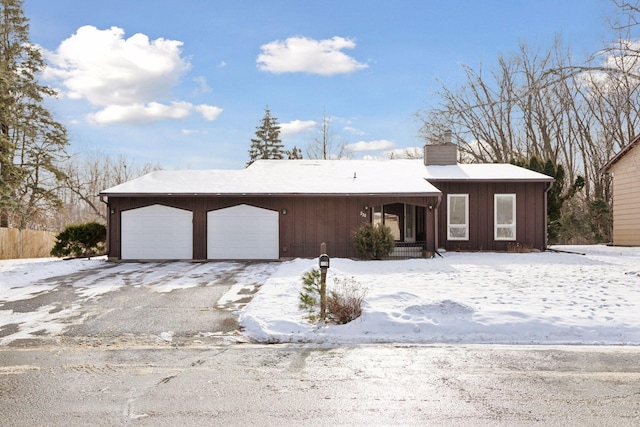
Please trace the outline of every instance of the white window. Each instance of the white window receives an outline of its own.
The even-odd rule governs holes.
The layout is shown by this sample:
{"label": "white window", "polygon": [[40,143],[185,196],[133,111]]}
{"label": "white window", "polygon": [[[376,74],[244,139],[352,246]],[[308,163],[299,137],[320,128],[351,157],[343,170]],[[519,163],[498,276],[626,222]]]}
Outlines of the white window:
{"label": "white window", "polygon": [[494,232],[495,240],[509,240],[511,241],[516,239],[516,194],[494,194]]}
{"label": "white window", "polygon": [[469,213],[468,194],[449,194],[447,200],[448,207],[447,216],[447,232],[448,240],[468,240],[469,230],[469,221],[468,223]]}

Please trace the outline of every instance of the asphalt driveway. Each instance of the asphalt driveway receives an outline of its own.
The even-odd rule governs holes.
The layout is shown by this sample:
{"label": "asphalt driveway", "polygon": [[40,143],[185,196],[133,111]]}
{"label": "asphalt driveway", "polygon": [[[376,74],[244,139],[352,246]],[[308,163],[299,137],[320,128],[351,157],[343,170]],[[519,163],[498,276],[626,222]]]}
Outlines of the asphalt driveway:
{"label": "asphalt driveway", "polygon": [[[3,345],[15,347],[29,347],[51,343],[98,345],[171,345],[180,346],[225,341],[237,342],[246,340],[239,332],[239,326],[234,312],[249,301],[251,296],[275,269],[278,263],[222,262],[200,263],[181,262],[161,263],[115,263],[99,262],[96,267],[60,276],[43,279],[35,283],[30,292],[18,298],[0,298],[0,316],[0,341]],[[223,306],[217,303],[239,279],[243,282],[236,299]]]}

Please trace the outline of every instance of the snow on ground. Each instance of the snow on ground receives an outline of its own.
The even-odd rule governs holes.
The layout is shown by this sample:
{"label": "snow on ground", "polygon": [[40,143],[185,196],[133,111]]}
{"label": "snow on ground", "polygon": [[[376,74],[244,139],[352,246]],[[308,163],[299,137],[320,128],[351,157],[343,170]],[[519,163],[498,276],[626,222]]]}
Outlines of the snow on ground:
{"label": "snow on ground", "polygon": [[627,248],[600,246],[558,246],[558,250],[578,252],[586,255],[551,252],[522,254],[504,253],[445,253],[442,258],[395,261],[356,261],[345,259],[332,259],[328,282],[331,287],[332,277],[351,277],[368,290],[361,317],[346,325],[331,325],[321,326],[309,324],[298,307],[302,273],[317,266],[317,260],[299,259],[284,263],[267,281],[239,316],[246,335],[263,342],[363,343],[368,342],[548,344],[623,344],[640,345],[640,248]]}
{"label": "snow on ground", "polygon": [[[58,259],[0,260],[0,346],[16,339],[64,332],[70,321],[81,322],[77,317],[83,302],[126,286],[144,286],[155,292],[165,292],[213,283],[236,283],[217,304],[239,310],[239,320],[247,336],[263,342],[312,342],[332,344],[346,344],[386,342],[431,343],[601,344],[619,344],[640,345],[640,249],[599,246],[562,246],[555,249],[582,253],[586,255],[550,252],[523,254],[499,253],[444,253],[442,258],[395,261],[355,261],[347,259],[332,259],[328,282],[331,287],[333,277],[352,278],[368,290],[361,317],[346,325],[312,326],[298,307],[302,273],[317,266],[317,260],[304,259],[275,263],[108,263],[101,259],[63,261]],[[33,312],[6,309],[14,301],[27,300],[52,292],[61,284],[71,285],[78,298],[70,308],[59,310],[46,304]],[[254,296],[257,283],[264,283]]]}
{"label": "snow on ground", "polygon": [[[252,269],[245,267],[244,263],[223,262],[205,263],[178,262],[172,263],[107,263],[103,257],[89,259],[60,260],[56,258],[0,260],[0,347],[18,339],[26,339],[48,335],[60,335],[71,325],[84,321],[82,308],[84,303],[125,286],[144,287],[152,292],[163,293],[214,284],[218,282],[226,283],[238,274],[243,283],[250,284],[251,274],[264,281],[275,268],[275,264],[258,264]],[[53,296],[56,292],[60,293],[65,285],[70,286],[73,297]],[[15,302],[27,302],[15,310]],[[62,303],[66,298],[73,298],[70,303]],[[27,300],[42,299],[37,303],[32,303]]]}

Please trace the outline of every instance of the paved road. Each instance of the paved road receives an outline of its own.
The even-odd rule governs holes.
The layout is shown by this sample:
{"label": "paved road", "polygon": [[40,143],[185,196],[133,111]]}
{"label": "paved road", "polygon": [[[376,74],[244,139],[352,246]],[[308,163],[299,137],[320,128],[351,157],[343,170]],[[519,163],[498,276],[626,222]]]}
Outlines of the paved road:
{"label": "paved road", "polygon": [[462,346],[413,346],[389,345],[330,348],[276,345],[227,344],[214,346],[160,347],[131,347],[121,345],[104,348],[81,346],[20,349],[3,349],[0,353],[0,418],[3,426],[70,426],[103,425],[159,426],[246,425],[438,425],[466,426],[485,425],[632,426],[640,424],[640,350],[633,348]]}

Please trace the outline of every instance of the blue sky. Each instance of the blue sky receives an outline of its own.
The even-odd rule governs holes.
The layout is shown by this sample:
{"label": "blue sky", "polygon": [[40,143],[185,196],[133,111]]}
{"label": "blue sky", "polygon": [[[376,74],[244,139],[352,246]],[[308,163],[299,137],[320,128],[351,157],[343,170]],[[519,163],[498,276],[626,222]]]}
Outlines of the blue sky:
{"label": "blue sky", "polygon": [[68,127],[72,152],[96,152],[114,155],[122,154],[138,163],[158,163],[166,169],[237,169],[245,166],[251,139],[267,105],[282,126],[282,139],[287,149],[295,145],[303,149],[318,135],[317,125],[325,114],[330,117],[334,143],[351,145],[353,158],[386,157],[390,151],[421,146],[415,112],[435,104],[439,81],[451,87],[464,84],[461,64],[490,68],[499,54],[516,52],[520,42],[548,47],[559,34],[578,60],[603,47],[612,37],[607,21],[617,12],[610,0],[510,0],[338,1],[92,0],[25,0],[24,11],[30,22],[30,39],[44,49],[49,66],[41,81],[60,90],[60,97],[47,103],[57,119]]}

